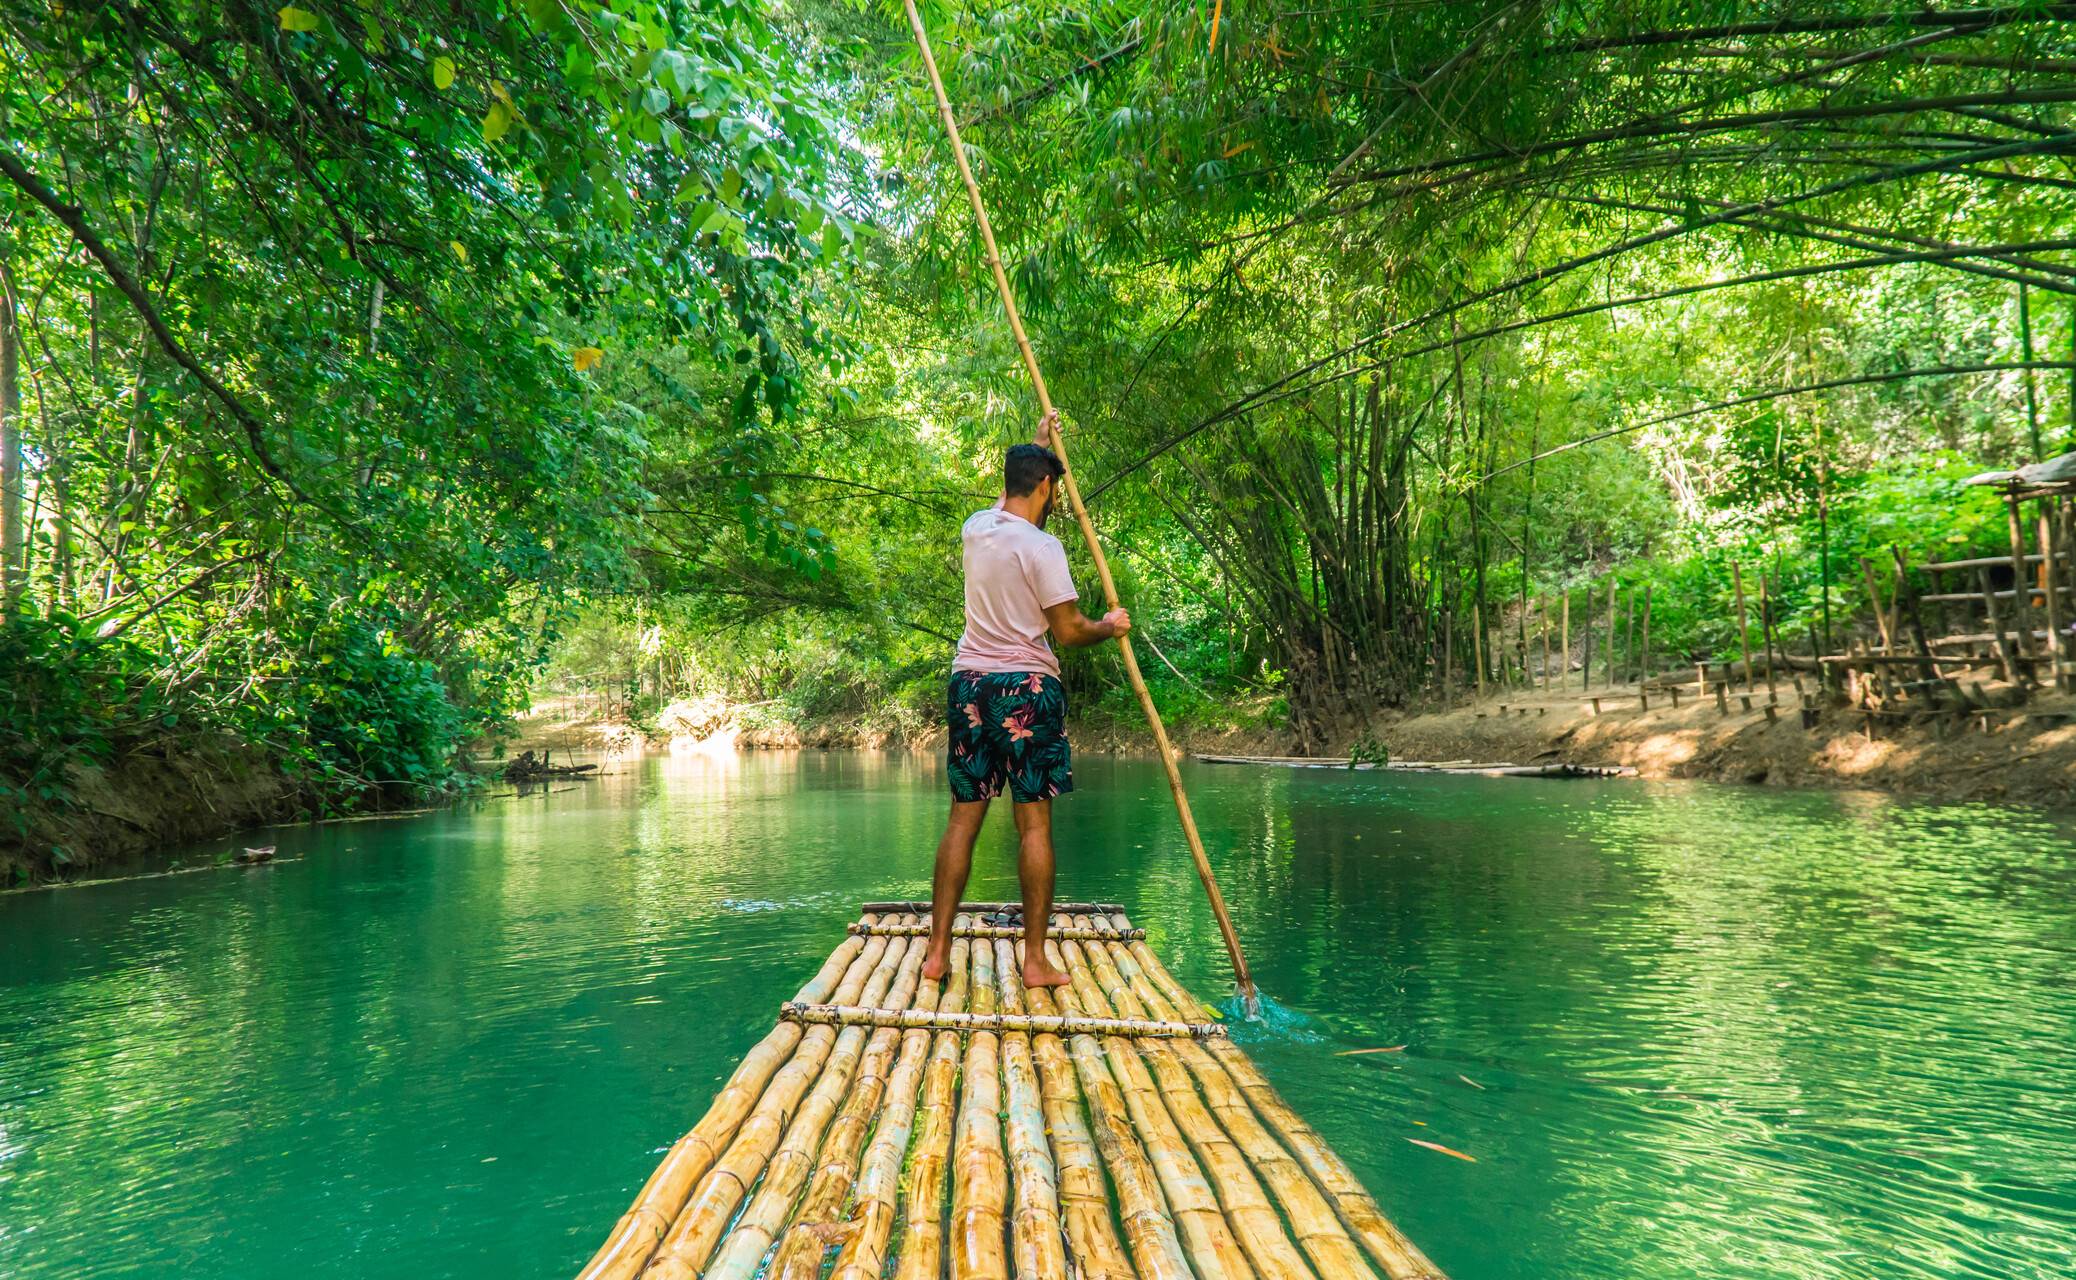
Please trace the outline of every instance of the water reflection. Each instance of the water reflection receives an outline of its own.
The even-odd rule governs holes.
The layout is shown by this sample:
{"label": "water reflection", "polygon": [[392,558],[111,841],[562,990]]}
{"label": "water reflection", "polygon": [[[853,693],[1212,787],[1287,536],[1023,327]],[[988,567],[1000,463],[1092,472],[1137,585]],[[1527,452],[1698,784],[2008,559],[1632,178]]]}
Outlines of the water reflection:
{"label": "water reflection", "polygon": [[[2076,1229],[2076,1097],[2068,1031],[2076,1022],[2076,845],[2066,824],[2022,811],[1670,784],[1467,779],[1206,767],[1189,772],[1195,806],[1256,973],[1278,1016],[1240,1031],[1295,1104],[1337,1145],[1402,1224],[1457,1280],[1499,1277],[2067,1277]],[[680,753],[614,766],[604,778],[418,818],[285,830],[274,838],[291,864],[0,898],[0,1275],[127,1275],[567,1276],[771,1015],[832,945],[858,899],[924,895],[944,804],[934,758],[852,753]],[[1225,990],[1223,952],[1154,763],[1088,758],[1057,809],[1066,893],[1125,902],[1184,979],[1214,998]],[[973,896],[1014,897],[1013,840],[1001,813],[984,836]],[[1467,1164],[1407,1139],[1475,1155]]]}

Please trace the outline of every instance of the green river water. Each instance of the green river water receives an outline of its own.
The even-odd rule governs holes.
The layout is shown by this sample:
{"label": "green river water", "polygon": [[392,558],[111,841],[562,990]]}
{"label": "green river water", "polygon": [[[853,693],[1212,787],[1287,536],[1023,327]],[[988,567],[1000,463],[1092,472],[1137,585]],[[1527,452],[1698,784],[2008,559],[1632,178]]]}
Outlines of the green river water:
{"label": "green river water", "polygon": [[[2067,1278],[2076,1274],[2076,830],[2032,812],[1693,784],[1477,779],[1189,765],[1195,807],[1272,1017],[1236,1032],[1288,1098],[1347,1158],[1391,1215],[1453,1277]],[[657,1161],[868,899],[924,896],[944,802],[939,761],[927,756],[815,753],[651,758],[587,785],[412,818],[287,829],[266,836],[297,862],[0,896],[0,1277],[568,1277],[582,1264]],[[1217,999],[1226,964],[1154,762],[1089,758],[1056,810],[1065,897],[1122,901],[1181,979]],[[1015,897],[1006,812],[984,835],[970,897]],[[1475,1156],[1473,1164],[1412,1144],[1415,1137]]]}

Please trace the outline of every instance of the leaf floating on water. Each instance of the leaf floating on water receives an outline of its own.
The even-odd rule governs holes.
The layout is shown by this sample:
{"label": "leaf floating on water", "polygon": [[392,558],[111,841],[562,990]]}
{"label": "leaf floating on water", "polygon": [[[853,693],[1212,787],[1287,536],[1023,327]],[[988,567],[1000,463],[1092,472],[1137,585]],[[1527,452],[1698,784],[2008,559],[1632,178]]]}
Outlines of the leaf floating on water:
{"label": "leaf floating on water", "polygon": [[1418,1139],[1406,1138],[1408,1142],[1417,1145],[1469,1162],[1477,1162],[1475,1157],[1460,1152],[1439,1144]]}
{"label": "leaf floating on water", "polygon": [[1479,1084],[1475,1081],[1466,1076],[1459,1073],[1458,1078],[1467,1084],[1482,1091],[1485,1090],[1485,1086]]}
{"label": "leaf floating on water", "polygon": [[1348,1056],[1362,1054],[1398,1052],[1405,1050],[1408,1046],[1404,1045],[1388,1047],[1343,1051],[1333,1056]]}

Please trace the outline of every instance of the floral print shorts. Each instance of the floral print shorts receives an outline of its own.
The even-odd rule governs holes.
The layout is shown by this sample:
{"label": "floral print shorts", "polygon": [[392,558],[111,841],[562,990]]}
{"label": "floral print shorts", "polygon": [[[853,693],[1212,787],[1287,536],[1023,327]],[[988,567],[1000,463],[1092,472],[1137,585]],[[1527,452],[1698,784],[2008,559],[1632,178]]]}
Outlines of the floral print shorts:
{"label": "floral print shorts", "polygon": [[1030,803],[1072,791],[1071,752],[1064,727],[1065,695],[1059,678],[1041,673],[982,673],[954,670],[947,685],[947,706],[950,734],[947,767],[954,799],[965,803],[999,796],[1006,787],[1017,803]]}

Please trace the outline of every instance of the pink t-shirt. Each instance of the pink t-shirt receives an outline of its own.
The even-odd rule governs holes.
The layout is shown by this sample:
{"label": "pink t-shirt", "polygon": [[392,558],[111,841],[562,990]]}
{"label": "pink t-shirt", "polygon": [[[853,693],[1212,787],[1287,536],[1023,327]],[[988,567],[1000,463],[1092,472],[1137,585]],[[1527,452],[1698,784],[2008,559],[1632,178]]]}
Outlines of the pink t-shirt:
{"label": "pink t-shirt", "polygon": [[1078,598],[1062,543],[1024,519],[994,507],[974,513],[963,525],[966,624],[952,669],[982,673],[1035,672],[1058,675],[1060,669],[1045,637],[1048,629],[1043,609]]}

